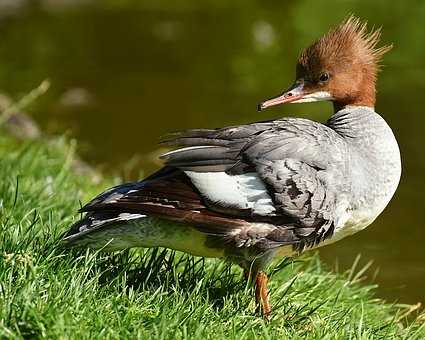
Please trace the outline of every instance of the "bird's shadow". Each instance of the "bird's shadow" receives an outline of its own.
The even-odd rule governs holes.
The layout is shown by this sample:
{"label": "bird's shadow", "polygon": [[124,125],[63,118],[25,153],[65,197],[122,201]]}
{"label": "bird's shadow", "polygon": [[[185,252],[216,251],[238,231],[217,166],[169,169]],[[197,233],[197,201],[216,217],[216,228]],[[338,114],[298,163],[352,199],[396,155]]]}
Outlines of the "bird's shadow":
{"label": "bird's shadow", "polygon": [[231,264],[221,261],[207,261],[203,258],[196,257],[165,249],[156,248],[143,251],[124,251],[110,255],[102,256],[102,260],[97,263],[96,271],[100,272],[99,279],[100,285],[107,285],[118,279],[127,286],[135,290],[148,290],[154,292],[159,289],[169,293],[178,292],[189,298],[195,292],[207,298],[215,308],[220,309],[229,297],[250,288],[239,271],[233,268]]}
{"label": "bird's shadow", "polygon": [[[72,253],[73,262],[77,261],[79,267],[90,268],[87,278],[91,279],[96,276],[100,287],[121,286],[123,285],[135,291],[148,291],[153,293],[159,290],[172,294],[176,292],[189,299],[195,294],[207,299],[215,310],[220,310],[226,301],[238,294],[238,310],[247,309],[252,301],[251,297],[252,281],[248,281],[237,267],[228,262],[215,260],[208,260],[168,249],[158,248],[150,249],[134,249],[111,253],[104,253],[87,249],[85,255],[81,255],[81,249],[66,249],[67,254]],[[270,278],[295,261],[287,258],[278,263],[270,268]]]}

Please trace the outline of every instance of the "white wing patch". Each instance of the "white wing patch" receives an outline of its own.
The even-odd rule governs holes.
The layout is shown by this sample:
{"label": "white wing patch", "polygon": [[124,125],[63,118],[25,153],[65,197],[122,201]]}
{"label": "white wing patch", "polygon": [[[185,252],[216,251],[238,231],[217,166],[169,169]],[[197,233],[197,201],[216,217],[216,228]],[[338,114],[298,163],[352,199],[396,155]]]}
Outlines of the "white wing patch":
{"label": "white wing patch", "polygon": [[258,177],[256,173],[248,173],[240,175],[229,175],[224,172],[204,172],[204,173],[189,171],[185,172],[202,195],[210,201],[224,207],[233,207],[241,209],[252,209],[255,214],[262,215],[274,215],[275,208],[271,199],[262,180]]}

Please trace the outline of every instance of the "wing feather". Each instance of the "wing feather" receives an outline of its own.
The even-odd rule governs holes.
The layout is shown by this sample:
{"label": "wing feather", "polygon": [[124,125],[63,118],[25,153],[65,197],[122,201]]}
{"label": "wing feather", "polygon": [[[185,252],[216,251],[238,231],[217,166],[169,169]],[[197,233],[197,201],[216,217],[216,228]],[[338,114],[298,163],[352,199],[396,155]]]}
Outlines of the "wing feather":
{"label": "wing feather", "polygon": [[300,250],[321,241],[332,234],[336,217],[335,211],[340,197],[347,189],[341,186],[346,170],[345,158],[341,154],[345,142],[333,131],[324,125],[303,119],[282,119],[214,130],[208,129],[198,129],[175,133],[165,137],[163,143],[183,147],[162,155],[167,166],[141,182],[125,184],[111,189],[100,195],[81,209],[88,217],[110,212],[114,216],[122,213],[148,215],[190,224],[209,234],[233,236],[238,244],[250,244],[261,234],[260,240],[269,247],[292,243]]}
{"label": "wing feather", "polygon": [[[212,166],[233,176],[254,171],[263,182],[275,209],[272,213],[277,216],[285,216],[295,220],[298,227],[297,235],[306,239],[317,240],[330,235],[334,227],[336,216],[335,212],[338,200],[348,189],[343,185],[346,168],[345,159],[341,152],[346,147],[343,139],[327,126],[304,119],[289,119],[279,120],[214,130],[197,130],[193,132],[184,132],[174,135],[174,143],[185,147],[169,154],[164,157],[166,164],[199,173],[211,171],[208,166]],[[173,139],[168,139],[168,144],[173,144]],[[218,203],[225,205],[225,200]],[[201,191],[204,197],[208,194]],[[214,145],[213,149],[206,148]]]}

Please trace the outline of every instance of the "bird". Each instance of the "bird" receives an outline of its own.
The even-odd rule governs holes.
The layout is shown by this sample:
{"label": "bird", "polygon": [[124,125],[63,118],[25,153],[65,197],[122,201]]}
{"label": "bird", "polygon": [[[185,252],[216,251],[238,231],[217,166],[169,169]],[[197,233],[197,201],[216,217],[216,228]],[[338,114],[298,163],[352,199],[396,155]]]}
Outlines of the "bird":
{"label": "bird", "polygon": [[269,297],[267,268],[273,259],[298,256],[305,251],[332,243],[363,229],[372,223],[388,204],[397,189],[401,174],[401,158],[397,141],[391,128],[375,109],[377,77],[383,55],[391,49],[391,45],[378,47],[381,29],[368,30],[367,23],[352,14],[302,51],[297,61],[295,83],[280,94],[259,104],[257,109],[262,110],[279,104],[329,101],[333,103],[333,112],[328,120],[322,123],[302,118],[283,118],[215,129],[192,129],[168,134],[160,141],[172,149],[161,156],[164,163],[163,167],[143,180],[118,185],[100,194],[80,209],[83,217],[71,226],[62,239],[65,245],[113,251],[135,247],[164,247],[202,257],[219,258],[240,266],[254,287],[256,304],[264,318],[270,319],[272,311]]}

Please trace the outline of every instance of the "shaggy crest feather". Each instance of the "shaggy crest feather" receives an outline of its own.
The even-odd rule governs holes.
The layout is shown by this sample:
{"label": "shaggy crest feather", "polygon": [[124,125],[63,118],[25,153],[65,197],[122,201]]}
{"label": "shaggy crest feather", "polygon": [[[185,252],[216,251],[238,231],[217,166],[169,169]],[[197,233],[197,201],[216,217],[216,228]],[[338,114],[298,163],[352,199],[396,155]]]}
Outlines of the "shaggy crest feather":
{"label": "shaggy crest feather", "polygon": [[299,59],[299,65],[307,69],[313,69],[319,65],[336,63],[336,61],[350,64],[357,62],[369,67],[368,71],[375,75],[379,67],[379,63],[383,55],[391,49],[393,45],[387,45],[382,47],[376,48],[381,36],[381,28],[367,32],[367,22],[361,22],[360,19],[354,16],[350,16],[339,26],[330,30],[329,32],[303,51]]}

